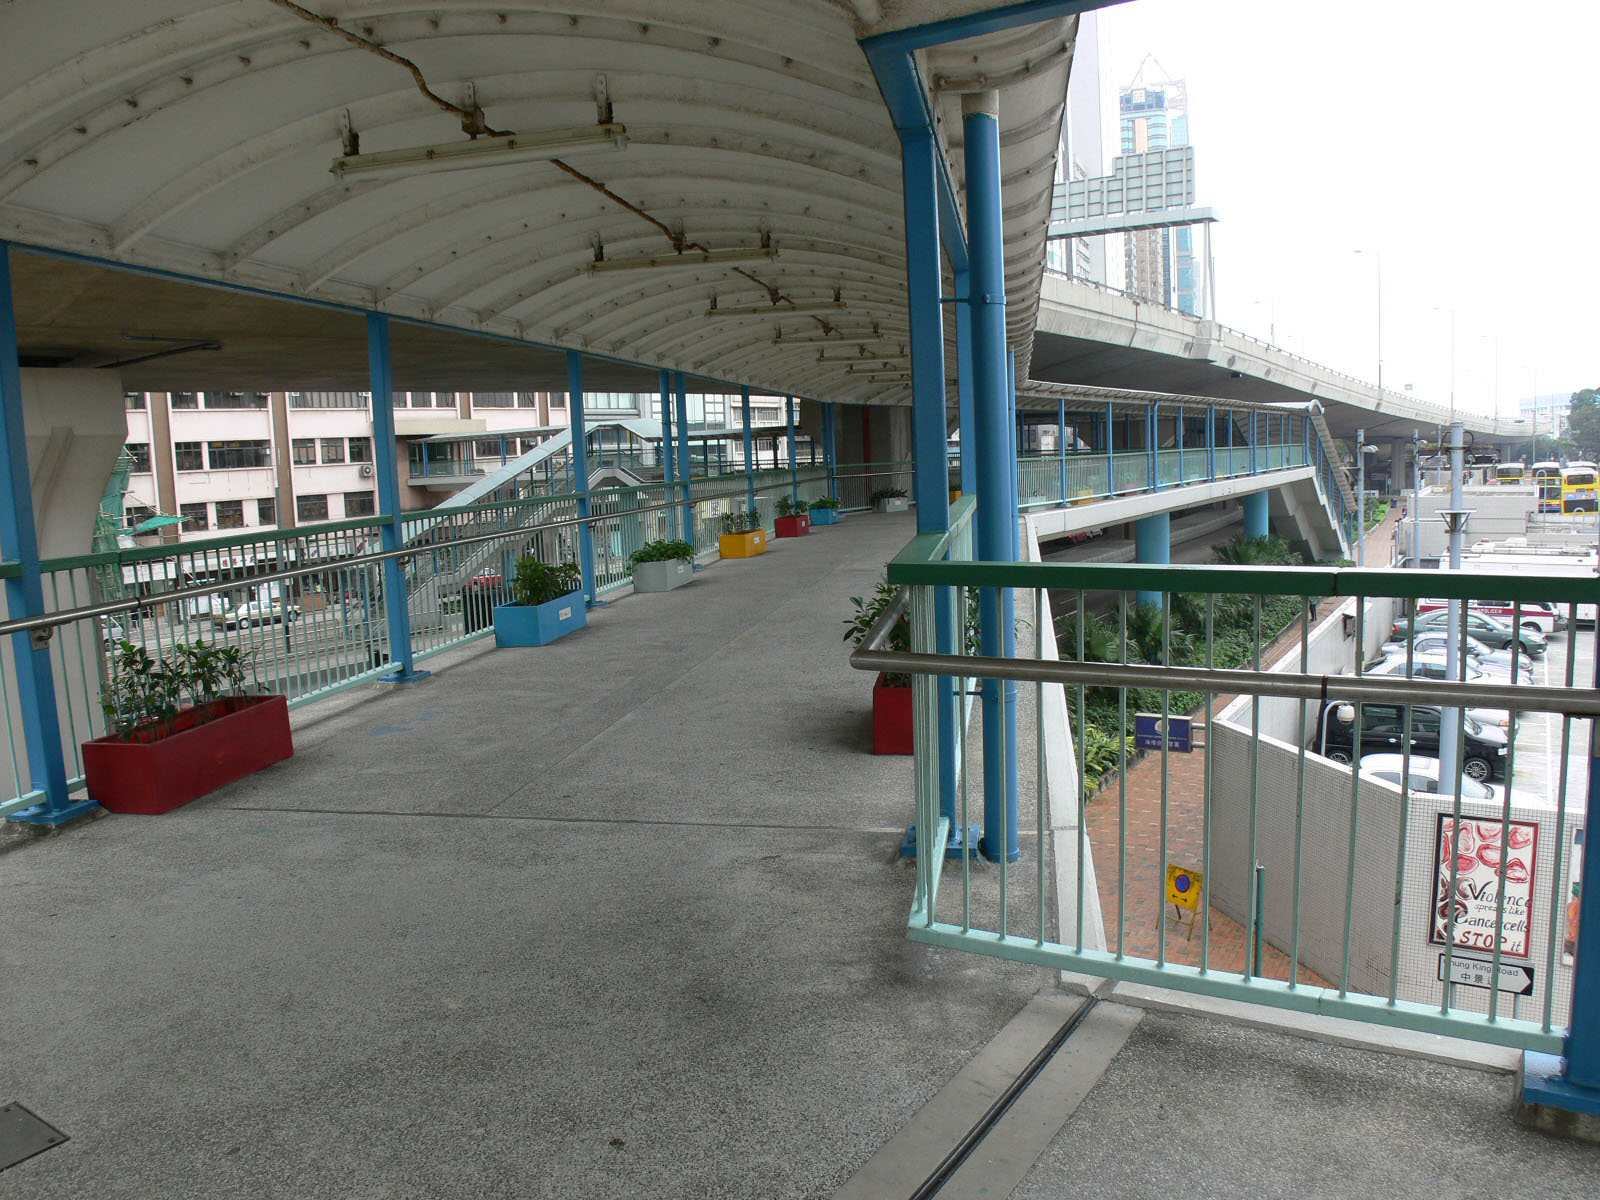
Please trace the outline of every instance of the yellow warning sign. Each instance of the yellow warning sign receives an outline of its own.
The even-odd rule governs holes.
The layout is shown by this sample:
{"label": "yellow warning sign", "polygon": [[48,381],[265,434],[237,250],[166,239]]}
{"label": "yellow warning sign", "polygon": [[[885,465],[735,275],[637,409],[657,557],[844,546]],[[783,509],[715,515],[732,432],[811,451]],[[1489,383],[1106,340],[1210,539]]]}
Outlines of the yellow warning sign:
{"label": "yellow warning sign", "polygon": [[1200,871],[1169,864],[1166,877],[1168,902],[1180,909],[1195,910],[1198,906],[1202,889],[1204,876]]}

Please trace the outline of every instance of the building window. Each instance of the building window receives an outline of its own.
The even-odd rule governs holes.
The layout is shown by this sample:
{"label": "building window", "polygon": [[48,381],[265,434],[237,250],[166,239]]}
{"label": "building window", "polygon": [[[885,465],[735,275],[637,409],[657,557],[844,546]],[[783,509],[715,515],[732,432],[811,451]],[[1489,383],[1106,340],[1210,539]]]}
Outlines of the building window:
{"label": "building window", "polygon": [[183,519],[182,529],[187,532],[207,530],[209,527],[207,505],[203,503],[180,504],[180,514]]}
{"label": "building window", "polygon": [[130,470],[134,473],[150,473],[151,469],[149,443],[128,443],[125,447],[126,452],[133,461]]}
{"label": "building window", "polygon": [[211,470],[266,468],[271,466],[270,447],[268,440],[245,440],[238,441],[210,442],[207,447]]}
{"label": "building window", "polygon": [[276,499],[264,498],[256,501],[258,524],[265,526],[276,526]]}
{"label": "building window", "polygon": [[243,500],[218,500],[215,505],[216,527],[220,529],[236,529],[245,527]]}
{"label": "building window", "polygon": [[156,515],[154,510],[144,506],[135,504],[125,504],[124,509],[124,519],[125,527],[131,530],[135,528],[140,524]]}
{"label": "building window", "polygon": [[316,439],[308,439],[297,438],[292,440],[292,462],[296,465],[307,465],[316,463]]}
{"label": "building window", "polygon": [[176,470],[181,471],[201,471],[205,469],[202,442],[178,442],[173,444]]}
{"label": "building window", "polygon": [[370,401],[370,392],[288,392],[288,403],[290,408],[301,409],[365,409]]}
{"label": "building window", "polygon": [[375,500],[372,492],[349,492],[344,494],[344,512],[346,518],[370,516],[375,514]]}
{"label": "building window", "polygon": [[171,392],[170,397],[170,407],[174,409],[199,409],[199,397],[197,392]]}
{"label": "building window", "polygon": [[268,407],[269,398],[268,393],[258,392],[226,391],[226,392],[205,392],[205,408],[210,409],[264,409]]}
{"label": "building window", "polygon": [[302,522],[311,521],[324,521],[328,519],[328,498],[326,494],[302,495],[296,499],[297,518]]}
{"label": "building window", "polygon": [[512,408],[516,406],[516,394],[511,392],[473,392],[472,397],[473,408]]}
{"label": "building window", "polygon": [[326,464],[340,464],[345,462],[345,442],[343,438],[325,438],[321,439],[321,463]]}
{"label": "building window", "polygon": [[348,440],[348,458],[351,463],[367,463],[372,461],[371,439],[367,437],[353,437]]}
{"label": "building window", "polygon": [[125,410],[144,410],[146,406],[146,400],[144,392],[124,392]]}

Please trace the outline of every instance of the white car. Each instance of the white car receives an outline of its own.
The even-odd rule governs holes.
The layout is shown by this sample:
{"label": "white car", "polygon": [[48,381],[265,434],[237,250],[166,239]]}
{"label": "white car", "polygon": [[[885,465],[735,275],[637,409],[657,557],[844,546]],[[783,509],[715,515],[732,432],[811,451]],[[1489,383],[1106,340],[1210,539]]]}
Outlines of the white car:
{"label": "white car", "polygon": [[[1469,669],[1475,668],[1489,675],[1510,679],[1511,655],[1509,650],[1493,650],[1477,639],[1469,636],[1463,649]],[[1447,653],[1450,635],[1441,631],[1417,633],[1413,641],[1413,652],[1416,658],[1433,657],[1443,658]],[[1404,660],[1406,652],[1405,641],[1387,641],[1381,648],[1381,659],[1398,658]],[[1526,654],[1518,654],[1517,668],[1525,683],[1533,682],[1533,662]]]}
{"label": "white car", "polygon": [[285,621],[292,623],[302,614],[300,608],[292,603],[286,604],[280,599],[250,601],[213,615],[212,622],[215,627],[230,629],[267,624],[273,624]]}
{"label": "white car", "polygon": [[[1455,790],[1453,782],[1440,785],[1440,762],[1436,757],[1412,755],[1409,762],[1409,790],[1414,793],[1454,795]],[[1393,753],[1363,755],[1360,766],[1361,773],[1399,786],[1405,764],[1404,755]],[[1462,800],[1503,802],[1505,791],[1503,784],[1477,780],[1463,775],[1460,782]]]}
{"label": "white car", "polygon": [[[1443,654],[1416,655],[1409,662],[1410,677],[1421,680],[1460,681],[1449,673],[1447,661]],[[1481,724],[1508,729],[1511,723],[1509,710],[1501,708],[1467,707],[1467,715]],[[1408,662],[1403,652],[1364,668],[1364,674],[1371,676],[1407,676]],[[1468,663],[1465,673],[1465,682],[1501,687],[1508,682],[1505,676],[1491,674]]]}

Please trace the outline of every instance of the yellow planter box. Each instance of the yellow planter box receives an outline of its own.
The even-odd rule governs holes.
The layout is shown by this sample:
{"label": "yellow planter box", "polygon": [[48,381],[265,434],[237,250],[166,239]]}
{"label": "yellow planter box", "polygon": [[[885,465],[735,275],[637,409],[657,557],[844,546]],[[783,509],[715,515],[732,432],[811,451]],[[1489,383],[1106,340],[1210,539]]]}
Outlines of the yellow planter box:
{"label": "yellow planter box", "polygon": [[719,552],[722,558],[743,558],[756,556],[767,551],[767,536],[764,530],[719,535]]}

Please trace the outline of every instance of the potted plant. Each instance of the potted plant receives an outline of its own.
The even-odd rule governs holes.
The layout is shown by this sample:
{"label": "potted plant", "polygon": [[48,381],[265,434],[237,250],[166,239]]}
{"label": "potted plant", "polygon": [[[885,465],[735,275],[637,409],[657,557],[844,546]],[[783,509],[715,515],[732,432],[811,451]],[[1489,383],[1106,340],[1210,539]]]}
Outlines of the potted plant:
{"label": "potted plant", "polygon": [[246,695],[242,691],[248,660],[239,648],[177,643],[166,658],[153,659],[143,646],[124,640],[116,650],[112,676],[101,704],[112,732],[81,746],[89,796],[112,812],[153,815],[166,812],[273,763],[293,755],[286,697],[279,695]]}
{"label": "potted plant", "polygon": [[666,592],[692,581],[694,548],[684,540],[659,539],[644,544],[629,557],[629,568],[633,576],[633,584],[635,592]]}
{"label": "potted plant", "polygon": [[[909,674],[880,673],[875,680],[872,695],[873,721],[873,753],[907,755],[914,753],[912,688]],[[862,644],[868,631],[894,598],[898,589],[887,583],[879,583],[871,598],[851,597],[856,615],[845,622],[847,628],[843,639],[858,647]],[[910,650],[910,629],[908,616],[903,613],[890,630],[886,647],[890,651],[904,652]]]}
{"label": "potted plant", "polygon": [[575,562],[547,563],[530,554],[518,559],[515,570],[511,603],[495,606],[493,615],[497,645],[503,647],[542,646],[587,625],[580,567]]}
{"label": "potted plant", "polygon": [[904,489],[896,488],[888,488],[875,491],[870,495],[870,500],[875,511],[884,513],[906,511],[908,507],[907,493]]}
{"label": "potted plant", "polygon": [[838,523],[840,519],[840,503],[838,499],[831,497],[824,497],[811,501],[810,508],[810,519],[813,526],[833,525]]}
{"label": "potted plant", "polygon": [[796,498],[785,496],[779,499],[777,506],[778,515],[775,521],[776,536],[782,538],[805,536],[809,531],[811,523],[808,506]]}
{"label": "potted plant", "polygon": [[736,558],[751,557],[767,551],[767,540],[758,510],[753,507],[745,511],[725,513],[721,518],[721,534],[719,538],[719,551],[722,558]]}

